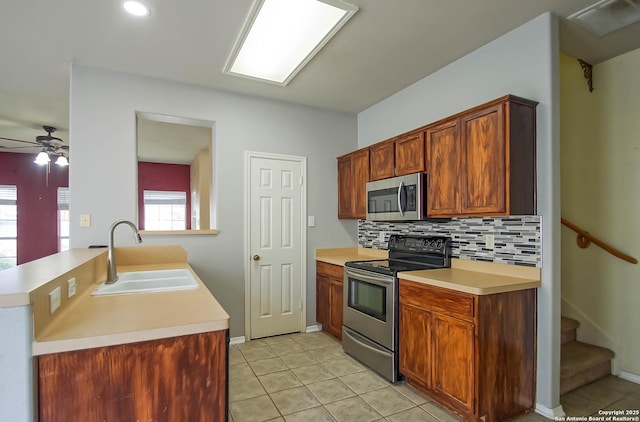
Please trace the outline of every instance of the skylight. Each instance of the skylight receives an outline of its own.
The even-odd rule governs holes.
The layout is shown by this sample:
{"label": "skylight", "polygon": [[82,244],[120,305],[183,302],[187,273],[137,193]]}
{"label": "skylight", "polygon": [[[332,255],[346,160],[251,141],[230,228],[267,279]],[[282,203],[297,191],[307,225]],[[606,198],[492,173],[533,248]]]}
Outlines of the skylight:
{"label": "skylight", "polygon": [[244,27],[224,70],[225,73],[266,81],[283,85],[287,85],[295,76],[350,18],[359,8],[339,0],[256,0]]}

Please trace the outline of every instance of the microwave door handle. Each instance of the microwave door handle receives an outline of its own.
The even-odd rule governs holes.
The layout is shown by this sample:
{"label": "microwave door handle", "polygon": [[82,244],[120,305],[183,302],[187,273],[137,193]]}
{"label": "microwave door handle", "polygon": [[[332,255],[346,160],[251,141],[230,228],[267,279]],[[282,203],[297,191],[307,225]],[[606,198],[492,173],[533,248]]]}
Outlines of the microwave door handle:
{"label": "microwave door handle", "polygon": [[404,216],[405,211],[402,204],[402,198],[404,191],[404,181],[400,181],[400,183],[397,196],[398,204],[399,211],[401,216]]}

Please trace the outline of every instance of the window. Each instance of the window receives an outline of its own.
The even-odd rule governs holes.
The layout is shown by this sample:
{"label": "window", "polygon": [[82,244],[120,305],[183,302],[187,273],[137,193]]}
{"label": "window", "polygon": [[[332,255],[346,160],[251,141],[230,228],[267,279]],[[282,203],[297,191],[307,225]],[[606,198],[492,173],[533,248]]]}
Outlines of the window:
{"label": "window", "polygon": [[17,187],[14,185],[0,185],[0,270],[7,268],[12,267],[17,265]]}
{"label": "window", "polygon": [[172,191],[158,191],[146,190],[143,192],[144,204],[145,230],[186,230],[186,192]]}
{"label": "window", "polygon": [[65,251],[69,249],[69,187],[59,187],[57,192],[58,214],[58,241],[59,245],[58,250],[60,252]]}

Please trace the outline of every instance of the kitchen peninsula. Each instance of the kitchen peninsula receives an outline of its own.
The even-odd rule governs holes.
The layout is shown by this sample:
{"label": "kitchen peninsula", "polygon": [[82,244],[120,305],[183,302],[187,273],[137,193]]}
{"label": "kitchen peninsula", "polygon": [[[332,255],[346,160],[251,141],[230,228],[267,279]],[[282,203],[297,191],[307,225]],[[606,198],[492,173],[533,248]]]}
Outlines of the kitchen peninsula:
{"label": "kitchen peninsula", "polygon": [[[186,290],[104,296],[91,296],[92,291],[107,277],[107,249],[75,249],[46,257],[2,272],[0,287],[0,316],[11,310],[22,309],[23,320],[18,325],[31,340],[19,362],[2,362],[2,372],[12,372],[5,365],[23,365],[32,362],[34,387],[29,379],[17,379],[16,383],[33,389],[30,395],[23,387],[23,397],[8,406],[32,406],[32,410],[0,408],[0,415],[33,415],[41,421],[100,420],[185,420],[204,421],[225,420],[227,412],[227,363],[229,316],[195,274],[199,286]],[[176,246],[115,248],[119,272],[182,268],[191,271],[185,251]],[[59,288],[60,299],[51,299],[50,294]],[[32,403],[33,390],[37,391],[37,406]],[[52,313],[52,302],[61,303]],[[3,343],[12,341],[3,337]]]}

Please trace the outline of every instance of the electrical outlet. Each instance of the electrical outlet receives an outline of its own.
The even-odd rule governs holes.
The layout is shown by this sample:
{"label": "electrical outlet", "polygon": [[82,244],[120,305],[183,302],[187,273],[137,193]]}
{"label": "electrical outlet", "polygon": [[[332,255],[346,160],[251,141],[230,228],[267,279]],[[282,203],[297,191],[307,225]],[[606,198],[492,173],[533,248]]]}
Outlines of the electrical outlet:
{"label": "electrical outlet", "polygon": [[76,294],[77,286],[77,282],[75,277],[70,279],[67,282],[67,297],[70,298]]}
{"label": "electrical outlet", "polygon": [[493,234],[485,234],[484,238],[485,244],[485,248],[488,249],[493,250],[495,245],[495,238]]}
{"label": "electrical outlet", "polygon": [[52,314],[60,307],[61,303],[61,288],[57,286],[54,290],[49,293],[50,310],[50,314]]}

